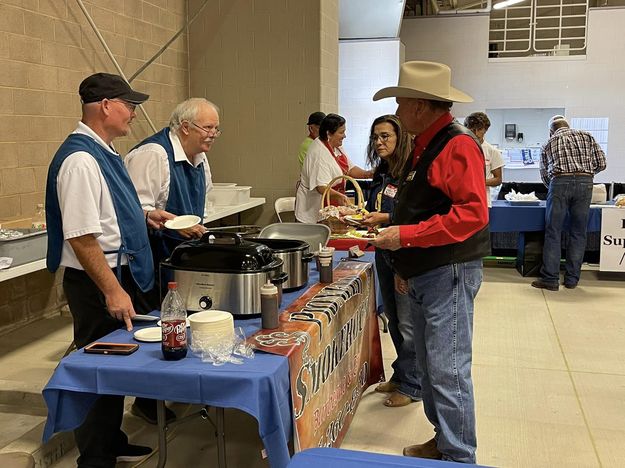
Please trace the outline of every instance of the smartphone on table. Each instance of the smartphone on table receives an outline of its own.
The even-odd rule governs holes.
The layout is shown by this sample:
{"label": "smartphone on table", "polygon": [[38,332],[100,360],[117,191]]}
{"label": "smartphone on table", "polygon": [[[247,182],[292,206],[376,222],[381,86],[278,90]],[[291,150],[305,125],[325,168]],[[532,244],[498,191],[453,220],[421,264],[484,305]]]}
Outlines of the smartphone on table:
{"label": "smartphone on table", "polygon": [[85,353],[103,354],[122,355],[127,355],[131,354],[137,350],[139,346],[138,344],[126,343],[95,342],[88,345],[83,349]]}

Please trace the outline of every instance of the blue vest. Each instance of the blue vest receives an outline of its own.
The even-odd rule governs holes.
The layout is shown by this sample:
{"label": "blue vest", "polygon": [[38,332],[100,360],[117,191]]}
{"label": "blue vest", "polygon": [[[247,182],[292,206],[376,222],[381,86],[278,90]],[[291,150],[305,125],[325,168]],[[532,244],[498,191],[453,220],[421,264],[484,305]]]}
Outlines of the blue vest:
{"label": "blue vest", "polygon": [[[118,251],[104,253],[117,253],[117,275],[119,280],[121,275],[120,264],[121,256],[126,253],[130,270],[135,283],[145,292],[153,288],[154,278],[154,269],[143,211],[131,180],[120,157],[108,151],[89,136],[81,134],[72,134],[65,141],[54,156],[48,171],[46,193],[46,218],[48,239],[47,266],[51,272],[56,271],[60,264],[63,245],[63,223],[57,193],[57,176],[62,164],[68,156],[76,152],[83,151],[89,153],[97,162],[111,194],[121,236],[121,244]],[[80,193],[74,195],[80,198]]]}
{"label": "blue vest", "polygon": [[369,194],[365,208],[370,212],[376,211],[376,205],[378,194],[382,193],[381,200],[381,204],[379,211],[383,213],[389,213],[391,216],[391,221],[394,209],[395,199],[383,194],[388,185],[393,185],[398,188],[399,183],[399,179],[392,176],[390,172],[388,163],[386,161],[382,160],[376,169],[369,187]]}
{"label": "blue vest", "polygon": [[174,157],[174,151],[173,146],[169,137],[170,132],[169,128],[165,128],[144,140],[132,149],[133,150],[146,144],[153,143],[157,144],[164,148],[167,154],[170,172],[170,182],[168,199],[165,210],[176,215],[187,215],[191,214],[196,215],[203,219],[206,193],[206,178],[203,162],[196,167],[186,161],[175,162]]}
{"label": "blue vest", "polygon": [[[169,164],[170,176],[169,194],[165,210],[176,215],[194,214],[203,219],[206,193],[206,179],[203,162],[196,167],[186,161],[176,162],[174,158],[174,149],[169,137],[170,129],[165,128],[144,140],[132,149],[134,150],[146,144],[153,143],[160,145],[166,152]],[[166,230],[154,230],[150,229],[149,233],[155,267],[157,268],[156,274],[159,275],[158,266],[161,260],[168,258],[176,246],[186,240],[175,231]]]}

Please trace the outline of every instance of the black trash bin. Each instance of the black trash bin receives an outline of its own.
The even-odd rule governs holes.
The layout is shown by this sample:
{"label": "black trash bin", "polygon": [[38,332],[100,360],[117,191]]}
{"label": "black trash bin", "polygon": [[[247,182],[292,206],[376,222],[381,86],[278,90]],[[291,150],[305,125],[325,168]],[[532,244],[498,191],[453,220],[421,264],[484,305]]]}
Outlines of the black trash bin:
{"label": "black trash bin", "polygon": [[540,276],[540,271],[542,264],[542,256],[544,241],[544,232],[523,232],[519,233],[517,248],[516,270],[524,277],[536,277]]}

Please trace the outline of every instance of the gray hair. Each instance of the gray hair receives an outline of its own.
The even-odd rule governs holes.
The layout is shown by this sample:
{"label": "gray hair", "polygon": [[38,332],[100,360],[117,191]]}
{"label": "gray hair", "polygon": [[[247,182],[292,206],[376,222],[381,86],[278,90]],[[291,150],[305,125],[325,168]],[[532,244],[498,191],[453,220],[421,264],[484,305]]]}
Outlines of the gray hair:
{"label": "gray hair", "polygon": [[566,121],[566,118],[562,115],[554,115],[554,116],[550,118],[547,125],[549,130],[552,130],[554,122],[561,120],[562,120]]}
{"label": "gray hair", "polygon": [[170,131],[177,133],[181,126],[182,122],[186,121],[190,122],[194,121],[199,113],[202,106],[207,105],[212,106],[219,115],[220,110],[219,110],[218,106],[204,98],[190,98],[178,104],[173,111],[170,118],[169,125]]}

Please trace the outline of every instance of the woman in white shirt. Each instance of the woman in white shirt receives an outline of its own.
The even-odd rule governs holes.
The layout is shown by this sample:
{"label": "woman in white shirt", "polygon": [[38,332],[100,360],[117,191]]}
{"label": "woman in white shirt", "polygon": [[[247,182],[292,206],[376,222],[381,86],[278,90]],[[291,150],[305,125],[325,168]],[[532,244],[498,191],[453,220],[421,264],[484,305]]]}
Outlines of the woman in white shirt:
{"label": "woman in white shirt", "polygon": [[463,125],[473,132],[482,146],[485,159],[486,192],[489,207],[492,206],[490,191],[490,187],[496,187],[502,184],[503,176],[503,172],[504,162],[500,151],[493,146],[484,139],[485,135],[491,124],[487,115],[482,112],[475,112],[466,117]]}
{"label": "woman in white shirt", "polygon": [[[342,149],[342,142],[346,136],[345,131],[345,120],[342,116],[335,114],[328,114],[323,120],[320,126],[319,137],[311,143],[305,158],[301,173],[296,196],[295,216],[298,221],[306,223],[316,223],[318,219],[318,213],[321,206],[321,197],[331,180],[341,175],[347,175],[354,178],[370,178],[372,173],[352,164]],[[333,205],[349,205],[349,200],[345,193],[345,180],[334,183],[330,190],[330,200]]]}

